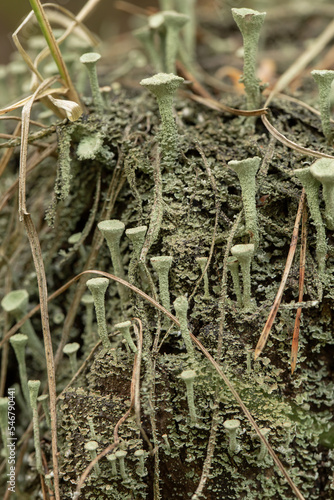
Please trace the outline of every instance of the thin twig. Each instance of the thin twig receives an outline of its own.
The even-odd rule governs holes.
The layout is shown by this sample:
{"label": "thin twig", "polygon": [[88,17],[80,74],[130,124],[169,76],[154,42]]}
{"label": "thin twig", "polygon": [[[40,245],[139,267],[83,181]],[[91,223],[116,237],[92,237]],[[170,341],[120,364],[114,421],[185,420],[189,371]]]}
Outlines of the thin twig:
{"label": "thin twig", "polygon": [[264,348],[266,343],[279,308],[282,299],[283,293],[290,270],[296,249],[297,243],[299,226],[305,200],[305,190],[303,189],[300,199],[299,203],[289,250],[288,256],[283,274],[281,283],[279,288],[271,310],[264,328],[260,336],[259,340],[255,349],[254,358],[255,360],[260,355]]}
{"label": "thin twig", "polygon": [[290,140],[285,136],[281,133],[271,124],[266,116],[262,115],[261,118],[265,126],[270,133],[278,140],[285,145],[299,152],[299,153],[319,158],[327,158],[334,159],[334,156],[319,152],[302,146]]}
{"label": "thin twig", "polygon": [[189,98],[194,101],[204,105],[209,108],[218,111],[222,112],[226,112],[238,116],[247,116],[245,117],[254,116],[262,116],[266,114],[269,108],[265,107],[260,109],[252,110],[245,110],[233,108],[226,105],[212,98],[202,97],[190,92],[180,91],[182,95]]}
{"label": "thin twig", "polygon": [[54,360],[53,353],[51,335],[49,324],[48,311],[47,302],[48,304],[47,289],[47,284],[42,254],[36,229],[32,220],[30,214],[24,213],[23,218],[32,253],[35,268],[38,282],[39,296],[41,314],[41,318],[47,368],[47,372],[50,404],[51,429],[52,447],[52,457],[54,477],[54,487],[56,500],[60,500],[59,485],[58,452],[57,447],[57,426],[56,403],[56,386]]}
{"label": "thin twig", "polygon": [[[300,259],[299,286],[299,290],[298,301],[303,302],[304,281],[305,277],[306,250],[307,244],[307,209],[306,204],[304,204],[302,218],[301,242]],[[301,306],[297,309],[294,328],[293,335],[291,353],[291,374],[293,374],[296,366],[297,358],[298,347],[300,327],[302,308]]]}
{"label": "thin twig", "polygon": [[331,21],[325,30],[320,35],[316,40],[312,40],[312,44],[308,45],[306,50],[301,55],[281,76],[277,81],[274,87],[270,93],[265,103],[267,107],[276,94],[286,88],[297,75],[317,56],[332,39],[334,36],[334,21]]}

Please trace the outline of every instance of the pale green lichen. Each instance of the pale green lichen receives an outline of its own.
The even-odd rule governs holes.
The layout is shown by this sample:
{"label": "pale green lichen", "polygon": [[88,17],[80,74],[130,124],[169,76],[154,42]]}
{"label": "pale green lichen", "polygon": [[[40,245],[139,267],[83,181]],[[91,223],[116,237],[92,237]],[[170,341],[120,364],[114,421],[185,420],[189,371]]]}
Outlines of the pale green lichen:
{"label": "pale green lichen", "polygon": [[7,473],[9,473],[9,462],[8,458],[10,449],[8,445],[8,405],[9,399],[6,397],[0,397],[0,426],[2,446],[2,451],[1,455],[5,457]]}
{"label": "pale green lichen", "polygon": [[80,62],[85,65],[87,70],[91,88],[93,100],[94,105],[98,113],[102,113],[104,108],[104,104],[102,96],[100,91],[97,74],[96,65],[97,61],[101,58],[100,54],[92,52],[83,54],[80,58]]}
{"label": "pale green lichen", "polygon": [[103,136],[99,133],[95,133],[97,134],[90,135],[82,138],[79,143],[76,153],[79,160],[84,160],[95,159],[101,148],[103,144]]}
{"label": "pale green lichen", "polygon": [[146,454],[145,450],[141,449],[135,451],[134,455],[138,460],[138,465],[136,471],[138,475],[142,477],[147,475],[147,470],[145,467],[145,458]]}
{"label": "pale green lichen", "polygon": [[29,380],[28,385],[30,405],[32,410],[33,418],[34,443],[35,449],[35,458],[36,468],[40,475],[43,471],[40,441],[39,420],[37,408],[37,399],[40,386],[40,380]]}
{"label": "pale green lichen", "polygon": [[236,419],[232,419],[230,420],[226,420],[222,423],[225,429],[229,439],[228,452],[229,450],[230,455],[234,455],[237,451],[238,450],[237,437],[237,432],[240,426],[240,421]]}
{"label": "pale green lichen", "polygon": [[115,452],[116,459],[117,458],[119,461],[119,466],[121,478],[123,479],[123,481],[127,479],[128,477],[127,470],[126,472],[125,465],[125,458],[127,454],[128,453],[124,450],[119,450]]}
{"label": "pale green lichen", "polygon": [[152,65],[157,72],[161,72],[163,67],[161,59],[156,49],[154,42],[154,32],[149,26],[145,26],[133,32],[133,35],[142,43]]}
{"label": "pale green lichen", "polygon": [[190,359],[191,365],[194,366],[195,364],[194,348],[192,342],[189,331],[188,326],[187,313],[189,304],[188,303],[188,299],[184,296],[180,296],[173,303],[175,310],[178,321],[179,319],[182,337],[186,347],[186,349]]}
{"label": "pale green lichen", "polygon": [[63,353],[67,355],[69,357],[72,375],[73,376],[75,375],[78,369],[77,356],[77,352],[80,348],[80,344],[76,342],[72,342],[74,343],[69,343],[65,345],[63,349]]}
{"label": "pale green lichen", "polygon": [[238,161],[234,160],[229,162],[228,165],[237,173],[242,192],[242,198],[245,215],[246,229],[248,231],[251,243],[254,243],[256,250],[259,244],[259,239],[258,222],[255,197],[256,195],[256,176],[261,160],[259,157],[254,157]]}
{"label": "pale green lichen", "polygon": [[115,325],[115,329],[120,331],[120,332],[122,336],[126,341],[131,350],[135,353],[137,352],[137,348],[131,336],[130,330],[131,322],[132,321],[124,321],[126,322],[119,323]]}
{"label": "pale green lichen", "polygon": [[15,334],[9,340],[14,350],[18,364],[22,392],[26,401],[29,406],[30,402],[30,399],[28,385],[28,381],[26,363],[25,350],[28,340],[28,336],[23,334]]}
{"label": "pale green lichen", "polygon": [[135,278],[135,272],[140,260],[140,256],[144,243],[147,230],[147,226],[138,226],[138,227],[127,229],[125,233],[132,243],[133,247],[131,258],[129,265],[128,273],[129,277],[129,282],[134,284]]}
{"label": "pale green lichen", "polygon": [[251,280],[250,275],[251,263],[255,248],[253,244],[239,244],[232,247],[231,250],[232,255],[238,259],[240,266],[243,279],[243,307],[246,312],[252,309],[251,296]]}
{"label": "pale green lichen", "polygon": [[[27,291],[23,289],[19,290],[16,290],[9,293],[1,300],[1,305],[5,311],[13,317],[14,317],[17,322],[21,320],[28,312],[28,304],[29,296]],[[37,335],[29,318],[21,327],[21,332],[28,337],[28,346],[30,347],[32,354],[38,362],[45,366],[45,356],[43,344]]]}
{"label": "pale green lichen", "polygon": [[196,377],[196,372],[193,370],[186,370],[181,373],[180,378],[185,382],[186,386],[187,394],[187,398],[189,413],[191,420],[193,423],[197,421],[196,408],[195,409],[194,394],[194,381]]}
{"label": "pale green lichen", "polygon": [[[257,456],[257,460],[260,462],[264,461],[268,453],[268,449],[265,444],[261,441],[260,448],[260,450]],[[260,430],[261,434],[265,437],[267,437],[270,432],[270,428],[260,428]]]}
{"label": "pale green lichen", "polygon": [[310,72],[318,86],[319,92],[319,99],[321,118],[322,129],[328,144],[332,146],[334,135],[333,129],[331,123],[331,89],[334,78],[334,70],[314,70]]}
{"label": "pale green lichen", "polygon": [[178,87],[183,83],[184,79],[173,74],[159,73],[152,77],[144,79],[140,83],[141,85],[146,87],[154,94],[157,99],[161,118],[161,130],[159,136],[159,142],[161,150],[163,163],[168,167],[173,167],[179,155],[179,145],[178,134],[173,113],[173,101],[174,95]]}
{"label": "pale green lichen", "polygon": [[[90,455],[90,458],[92,462],[97,456],[97,452],[96,451],[99,445],[98,445],[97,441],[92,440],[85,443],[84,448]],[[94,465],[94,469],[96,477],[99,477],[101,470],[100,472],[100,467],[98,462],[97,461]]]}
{"label": "pale green lichen", "polygon": [[242,81],[244,84],[247,97],[247,103],[248,109],[257,109],[260,107],[261,99],[261,95],[259,81],[256,75],[256,61],[258,44],[261,28],[263,24],[266,13],[244,8],[237,9],[233,7],[232,14],[234,19],[240,30],[243,37],[244,47],[244,65]]}
{"label": "pale green lichen", "polygon": [[228,258],[227,265],[232,277],[234,292],[236,296],[238,306],[241,307],[242,305],[242,295],[240,286],[239,271],[239,263],[237,258],[233,256],[229,256]]}
{"label": "pale green lichen", "polygon": [[150,260],[152,266],[158,275],[159,283],[159,293],[161,302],[163,306],[167,311],[171,311],[170,305],[169,284],[169,271],[171,267],[173,259],[172,256],[160,256],[158,257],[152,257]]}
{"label": "pale green lichen", "polygon": [[93,296],[96,315],[98,328],[98,334],[104,348],[105,349],[110,349],[111,347],[110,341],[108,337],[106,321],[105,308],[105,294],[109,284],[109,280],[106,278],[93,278],[85,282]]}
{"label": "pale green lichen", "polygon": [[323,196],[325,203],[325,216],[327,223],[327,227],[332,230],[334,229],[334,160],[325,158],[323,158],[316,161],[312,164],[310,168],[310,172],[314,178],[321,182],[323,190]]}
{"label": "pale green lichen", "polygon": [[[98,223],[98,227],[101,232],[105,238],[110,252],[112,263],[114,270],[115,275],[120,278],[125,279],[124,271],[120,249],[120,241],[122,236],[124,232],[125,227],[124,223],[118,220],[105,220]],[[128,299],[128,292],[127,288],[123,285],[117,283],[117,287],[121,298],[122,304],[126,303]]]}
{"label": "pale green lichen", "polygon": [[37,400],[40,404],[41,403],[43,409],[47,427],[50,429],[51,429],[51,421],[48,403],[49,395],[47,394],[43,394],[37,398]]}
{"label": "pale green lichen", "polygon": [[165,45],[165,49],[166,73],[176,73],[176,58],[179,46],[180,31],[187,22],[189,22],[189,17],[186,15],[178,13],[174,11],[164,11],[163,14],[164,20],[164,24],[166,28]]}
{"label": "pale green lichen", "polygon": [[320,273],[323,273],[325,269],[326,256],[327,252],[327,243],[325,229],[319,206],[319,197],[318,195],[320,183],[312,174],[309,167],[306,168],[294,170],[293,173],[300,181],[304,187],[307,199],[307,203],[310,211],[310,214],[316,229],[316,256]]}

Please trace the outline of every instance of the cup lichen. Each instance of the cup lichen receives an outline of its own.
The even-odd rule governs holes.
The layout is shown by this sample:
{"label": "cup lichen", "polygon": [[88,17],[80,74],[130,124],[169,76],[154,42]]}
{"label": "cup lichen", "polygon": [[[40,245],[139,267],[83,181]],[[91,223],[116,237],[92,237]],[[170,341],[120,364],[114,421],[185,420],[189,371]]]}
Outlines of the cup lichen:
{"label": "cup lichen", "polygon": [[251,282],[250,275],[251,263],[255,248],[253,244],[239,244],[232,247],[231,250],[232,255],[238,259],[240,265],[243,281],[243,304],[245,312],[250,311],[252,307],[251,300]]}
{"label": "cup lichen", "polygon": [[105,349],[110,349],[111,345],[110,341],[108,337],[105,313],[105,294],[109,284],[109,280],[106,278],[93,278],[85,282],[93,296],[98,328],[98,334],[104,348]]}
{"label": "cup lichen", "polygon": [[238,161],[232,160],[227,164],[237,173],[242,192],[242,198],[245,215],[246,230],[248,231],[250,238],[250,242],[255,244],[255,251],[259,244],[259,236],[256,203],[256,176],[261,160],[259,156]]}
{"label": "cup lichen", "polygon": [[154,94],[157,99],[161,120],[161,129],[159,135],[159,143],[163,161],[165,166],[173,167],[179,155],[179,144],[177,128],[173,114],[173,99],[176,91],[185,80],[181,77],[171,74],[163,73],[159,73],[149,78],[144,79],[139,83]]}
{"label": "cup lichen", "polygon": [[243,37],[244,47],[244,64],[242,81],[245,87],[247,98],[247,105],[248,109],[259,109],[261,102],[261,93],[260,91],[259,80],[256,75],[256,61],[258,44],[261,28],[263,24],[266,13],[244,8],[232,8],[232,15]]}

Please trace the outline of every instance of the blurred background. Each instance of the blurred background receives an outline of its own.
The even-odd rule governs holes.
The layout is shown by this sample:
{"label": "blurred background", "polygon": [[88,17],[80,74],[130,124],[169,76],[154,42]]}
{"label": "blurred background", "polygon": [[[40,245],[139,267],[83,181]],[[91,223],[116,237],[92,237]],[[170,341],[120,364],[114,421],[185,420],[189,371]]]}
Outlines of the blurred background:
{"label": "blurred background", "polygon": [[[86,25],[95,33],[103,39],[107,39],[111,29],[113,35],[126,31],[130,29],[129,22],[131,18],[131,14],[124,11],[126,2],[123,2],[123,10],[117,7],[122,5],[122,2],[118,2],[114,0],[100,0],[94,11],[86,20]],[[10,35],[16,30],[19,25],[31,9],[29,0],[0,0],[0,64],[6,64],[10,59],[10,55],[15,49]],[[82,8],[86,4],[87,0],[54,0],[53,3],[64,7],[76,15]],[[157,9],[159,4],[158,0],[135,0],[130,2],[139,8],[144,8],[151,7]],[[46,4],[45,0],[41,2]]]}

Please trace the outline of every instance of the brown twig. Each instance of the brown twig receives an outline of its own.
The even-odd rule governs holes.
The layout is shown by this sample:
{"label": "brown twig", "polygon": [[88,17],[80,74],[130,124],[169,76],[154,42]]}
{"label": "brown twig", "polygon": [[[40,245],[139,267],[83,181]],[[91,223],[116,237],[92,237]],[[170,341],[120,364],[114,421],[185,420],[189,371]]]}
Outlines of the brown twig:
{"label": "brown twig", "polygon": [[313,150],[304,147],[290,140],[281,133],[271,124],[266,116],[262,115],[261,118],[265,126],[270,133],[278,140],[285,145],[289,147],[298,151],[299,153],[319,158],[327,158],[334,159],[334,156],[329,155]]}
{"label": "brown twig", "polygon": [[218,101],[213,98],[203,97],[190,92],[180,91],[182,95],[189,98],[194,101],[204,105],[209,108],[221,112],[226,112],[238,116],[244,116],[248,117],[253,116],[264,116],[267,112],[268,108],[266,107],[260,109],[252,110],[245,110],[233,108],[226,105]]}
{"label": "brown twig", "polygon": [[[304,203],[302,218],[301,242],[300,259],[299,286],[298,302],[303,302],[303,296],[305,273],[306,254],[307,240],[307,209]],[[296,366],[297,358],[299,336],[302,308],[301,306],[297,309],[294,328],[292,341],[291,354],[291,374],[293,374]]]}
{"label": "brown twig", "polygon": [[300,221],[305,201],[305,190],[303,189],[300,199],[299,203],[289,250],[287,259],[280,286],[279,288],[271,310],[264,328],[261,334],[255,349],[254,358],[256,360],[263,350],[267,341],[269,335],[280,305],[282,298],[283,293],[290,270],[296,249]]}

